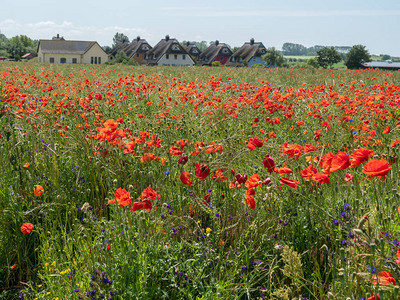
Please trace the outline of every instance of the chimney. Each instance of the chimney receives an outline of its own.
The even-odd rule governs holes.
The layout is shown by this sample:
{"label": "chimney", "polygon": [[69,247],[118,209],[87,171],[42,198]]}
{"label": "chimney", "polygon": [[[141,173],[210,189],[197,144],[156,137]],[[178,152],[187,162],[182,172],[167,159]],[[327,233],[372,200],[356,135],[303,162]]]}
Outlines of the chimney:
{"label": "chimney", "polygon": [[59,39],[59,34],[57,34],[57,39]]}
{"label": "chimney", "polygon": [[170,38],[169,35],[166,35],[165,38],[166,41],[169,41]]}
{"label": "chimney", "polygon": [[250,41],[250,45],[253,45],[254,43],[254,38],[251,38]]}
{"label": "chimney", "polygon": [[218,47],[219,42],[217,39],[215,42],[216,47],[217,45]]}
{"label": "chimney", "polygon": [[137,36],[136,40],[139,42],[140,40],[140,36]]}

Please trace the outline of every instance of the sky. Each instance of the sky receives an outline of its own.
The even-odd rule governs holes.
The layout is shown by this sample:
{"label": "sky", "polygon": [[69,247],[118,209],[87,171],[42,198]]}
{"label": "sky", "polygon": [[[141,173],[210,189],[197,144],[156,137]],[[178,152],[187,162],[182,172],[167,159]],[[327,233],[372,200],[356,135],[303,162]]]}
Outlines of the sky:
{"label": "sky", "polygon": [[92,0],[70,0],[66,1],[42,0],[0,0],[0,32],[8,38],[22,34],[34,39],[49,39],[58,34],[68,40],[83,40],[96,41],[102,46],[112,46],[114,33],[124,33],[131,41],[138,36],[145,39],[153,46],[168,34],[172,39],[196,41],[218,41],[228,43],[231,47],[239,46],[253,38],[267,47],[274,47],[280,50],[285,42],[297,43],[309,47],[316,45],[329,46],[351,46],[359,44],[364,45],[370,54],[387,54],[400,57],[400,0],[250,0],[246,1],[230,0],[204,0],[200,1],[164,0],[120,0],[116,1]]}

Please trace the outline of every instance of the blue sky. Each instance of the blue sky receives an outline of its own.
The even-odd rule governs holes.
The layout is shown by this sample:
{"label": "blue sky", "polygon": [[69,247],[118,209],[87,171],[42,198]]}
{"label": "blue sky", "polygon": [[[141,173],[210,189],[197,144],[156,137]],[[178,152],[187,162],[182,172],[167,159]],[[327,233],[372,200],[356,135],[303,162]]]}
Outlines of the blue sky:
{"label": "blue sky", "polygon": [[75,40],[96,40],[101,45],[111,45],[114,34],[120,32],[126,34],[131,40],[138,36],[146,39],[153,46],[167,34],[179,40],[214,41],[226,42],[232,46],[240,46],[251,38],[263,42],[265,46],[280,49],[285,42],[298,43],[308,47],[315,45],[324,45],[351,46],[357,44],[365,45],[371,54],[389,54],[393,56],[400,56],[400,0],[337,0],[333,1],[319,0],[251,0],[247,1],[227,0],[214,1],[206,0],[201,1],[159,0],[138,1],[134,0],[105,1],[101,0],[70,0],[65,2],[50,0],[0,0],[1,7],[0,20],[0,31],[9,38],[19,34],[24,34],[34,39],[48,39],[58,33],[66,39]]}

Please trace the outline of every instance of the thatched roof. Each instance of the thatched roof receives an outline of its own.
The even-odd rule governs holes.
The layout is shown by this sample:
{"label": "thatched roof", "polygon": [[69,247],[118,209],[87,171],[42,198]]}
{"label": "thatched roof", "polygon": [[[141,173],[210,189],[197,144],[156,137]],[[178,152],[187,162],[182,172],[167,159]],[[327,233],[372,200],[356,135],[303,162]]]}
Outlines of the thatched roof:
{"label": "thatched roof", "polygon": [[157,64],[158,60],[165,54],[184,54],[188,55],[187,51],[182,47],[176,39],[172,38],[171,39],[168,35],[158,43],[150,50],[146,53],[146,58],[142,61],[144,62],[151,65]]}
{"label": "thatched roof", "polygon": [[250,42],[247,42],[242,45],[231,57],[226,64],[228,66],[236,66],[240,65],[242,61],[246,61],[249,62],[252,58],[256,57],[260,57],[266,53],[266,49],[262,43],[260,42],[256,42],[252,39],[251,38]]}
{"label": "thatched roof", "polygon": [[228,45],[224,43],[219,43],[221,42],[217,41],[216,42],[212,44],[205,50],[200,54],[199,58],[199,62],[204,65],[210,65],[214,61],[217,56],[226,56],[230,57],[232,54],[232,52]]}
{"label": "thatched roof", "polygon": [[[120,43],[118,44],[110,51],[109,56],[111,57],[115,57],[116,55],[120,50],[124,51],[126,55],[130,58],[131,58],[137,53],[143,53],[148,51],[152,48],[147,42],[145,39],[140,39],[140,37],[135,38],[131,43],[127,42]],[[148,49],[143,49],[146,45]]]}

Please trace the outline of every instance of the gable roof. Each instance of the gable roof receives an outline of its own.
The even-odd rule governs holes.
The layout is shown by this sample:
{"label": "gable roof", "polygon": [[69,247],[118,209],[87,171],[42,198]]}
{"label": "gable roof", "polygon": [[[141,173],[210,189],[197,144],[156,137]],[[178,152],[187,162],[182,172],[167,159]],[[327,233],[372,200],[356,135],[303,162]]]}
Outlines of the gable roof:
{"label": "gable roof", "polygon": [[[205,50],[201,53],[199,57],[199,61],[203,64],[211,64],[215,59],[218,55],[225,56],[230,56],[232,55],[232,51],[230,49],[227,44],[216,41],[216,42],[212,44]],[[228,49],[228,53],[222,53],[223,48],[224,49]]]}
{"label": "gable roof", "polygon": [[[239,65],[241,61],[245,61],[249,62],[253,57],[260,57],[264,54],[266,53],[266,49],[264,45],[260,42],[256,42],[252,39],[251,38],[250,42],[246,42],[236,51],[232,54],[231,59],[229,59],[226,65],[229,66]],[[231,62],[232,58],[234,58],[234,62]],[[262,50],[264,50],[264,53],[262,53]]]}
{"label": "gable roof", "polygon": [[148,42],[144,39],[140,39],[140,37],[135,38],[131,43],[127,42],[123,42],[118,44],[110,51],[109,56],[115,57],[118,52],[118,51],[123,50],[128,57],[130,58],[136,54],[138,52],[146,52],[149,50],[142,50],[141,47],[144,44],[148,45],[149,49],[152,49],[151,45],[147,43]]}
{"label": "gable roof", "polygon": [[[143,61],[145,61],[149,64],[156,64],[161,57],[165,54],[186,54],[188,55],[187,51],[181,46],[177,40],[173,38],[169,38],[168,34],[165,39],[160,40],[160,42],[156,44],[153,48],[146,52],[147,57],[148,58]],[[176,50],[172,49],[174,48],[178,48]],[[177,46],[178,47],[173,47],[173,46]]]}
{"label": "gable roof", "polygon": [[[199,48],[198,48],[196,44],[192,43],[187,43],[181,46],[191,55],[196,57],[200,55],[202,53]],[[197,54],[196,52],[197,49]]]}
{"label": "gable roof", "polygon": [[57,40],[39,40],[38,51],[40,48],[42,53],[49,53],[58,54],[56,53],[65,54],[83,54],[85,53],[98,42],[92,41],[75,41],[63,40],[59,39]]}

